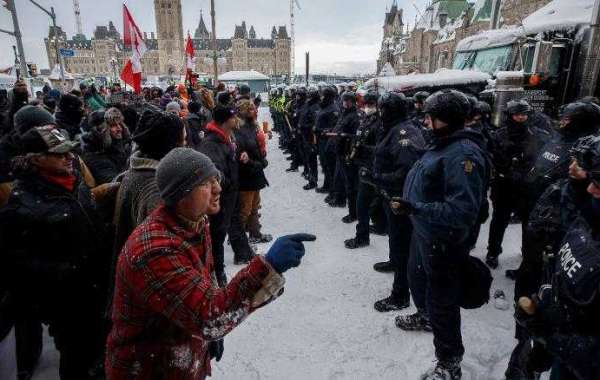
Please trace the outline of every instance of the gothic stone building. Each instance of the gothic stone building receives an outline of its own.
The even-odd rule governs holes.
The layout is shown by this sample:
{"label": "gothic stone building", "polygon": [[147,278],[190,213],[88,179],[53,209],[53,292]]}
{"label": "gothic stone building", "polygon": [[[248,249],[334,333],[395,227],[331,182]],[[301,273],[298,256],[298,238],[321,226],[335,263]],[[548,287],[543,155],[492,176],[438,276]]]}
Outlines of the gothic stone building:
{"label": "gothic stone building", "polygon": [[[105,76],[110,77],[119,72],[130,55],[129,51],[124,51],[122,38],[111,21],[107,26],[97,26],[91,39],[83,35],[77,35],[68,40],[66,33],[59,27],[55,29],[51,27],[45,42],[49,64],[52,69],[57,63],[55,44],[64,49],[73,50],[73,57],[62,57],[66,71],[72,74],[82,74],[88,76]],[[289,76],[290,72],[291,41],[285,26],[273,27],[270,39],[258,38],[253,26],[248,30],[244,21],[241,26],[236,26],[232,38],[225,39],[217,38],[218,69],[219,73],[235,70],[245,71],[254,70],[270,76]],[[154,0],[156,27],[156,34],[144,32],[144,38],[148,50],[142,59],[143,75],[171,75],[184,74],[184,54],[186,39],[183,32],[181,0]],[[195,50],[197,72],[212,73],[212,36],[206,26],[201,12],[199,23],[192,38]]]}
{"label": "gothic stone building", "polygon": [[[378,62],[378,71],[387,61],[392,64],[397,74],[405,74],[414,72],[429,73],[441,68],[452,68],[456,44],[462,39],[480,32],[489,29],[492,9],[493,0],[477,0],[474,4],[464,0],[433,0],[426,8],[410,32],[404,33],[401,38],[397,39],[398,43],[390,48],[391,54],[380,55]],[[501,0],[500,13],[500,26],[519,25],[524,18],[552,0]],[[390,16],[386,12],[386,26]],[[394,12],[401,14],[401,9]],[[396,4],[394,0],[392,10]],[[386,38],[384,32],[384,43]]]}

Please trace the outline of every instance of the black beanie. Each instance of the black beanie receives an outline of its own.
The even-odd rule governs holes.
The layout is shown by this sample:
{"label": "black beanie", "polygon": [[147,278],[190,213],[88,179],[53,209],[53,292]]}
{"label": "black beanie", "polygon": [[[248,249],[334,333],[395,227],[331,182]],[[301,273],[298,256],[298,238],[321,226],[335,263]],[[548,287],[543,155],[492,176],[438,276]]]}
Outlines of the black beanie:
{"label": "black beanie", "polygon": [[236,114],[235,110],[231,107],[228,107],[218,106],[214,109],[213,114],[213,118],[217,124],[221,125],[228,121],[230,119],[236,116]]}
{"label": "black beanie", "polygon": [[56,123],[53,115],[46,110],[40,107],[28,105],[20,109],[14,116],[14,125],[15,129],[19,134],[23,134],[33,128],[48,125],[55,125]]}
{"label": "black beanie", "polygon": [[83,102],[76,96],[71,94],[64,94],[61,98],[58,105],[59,109],[63,112],[68,114],[72,114],[77,111],[78,113],[82,106],[83,106]]}
{"label": "black beanie", "polygon": [[146,111],[142,116],[132,140],[139,146],[140,150],[144,155],[157,160],[161,159],[172,149],[179,146],[182,142],[184,125],[180,118],[172,114],[161,112]]}

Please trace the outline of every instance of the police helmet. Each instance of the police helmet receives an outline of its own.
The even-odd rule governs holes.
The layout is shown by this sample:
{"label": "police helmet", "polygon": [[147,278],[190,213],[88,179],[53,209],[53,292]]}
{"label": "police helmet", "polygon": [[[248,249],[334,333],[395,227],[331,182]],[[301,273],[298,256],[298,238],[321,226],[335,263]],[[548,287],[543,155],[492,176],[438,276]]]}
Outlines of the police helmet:
{"label": "police helmet", "polygon": [[437,119],[453,127],[462,126],[471,112],[471,106],[469,100],[465,94],[459,91],[451,89],[446,89],[437,92],[427,98],[425,103],[424,112],[432,117],[432,118]]}
{"label": "police helmet", "polygon": [[379,95],[374,91],[369,91],[364,95],[363,100],[365,104],[373,105],[377,105],[379,99]]}
{"label": "police helmet", "polygon": [[431,95],[429,92],[423,91],[419,91],[413,95],[413,99],[415,103],[419,103],[424,104],[425,100]]}
{"label": "police helmet", "polygon": [[580,139],[573,147],[570,152],[572,156],[576,158],[578,165],[588,173],[590,177],[590,179],[596,183],[600,184],[600,136],[587,136]]}
{"label": "police helmet", "polygon": [[519,114],[528,114],[532,109],[530,105],[526,100],[522,99],[518,100],[515,100],[508,102],[506,109],[507,113],[511,116]]}
{"label": "police helmet", "polygon": [[322,89],[321,97],[322,95],[323,100],[332,100],[337,96],[337,92],[334,86],[327,86]]}
{"label": "police helmet", "polygon": [[382,115],[382,120],[387,121],[399,120],[406,117],[408,113],[408,101],[404,94],[395,92],[388,92],[381,96],[379,99],[378,105]]}
{"label": "police helmet", "polygon": [[560,116],[561,120],[568,119],[570,123],[568,125],[575,127],[598,127],[600,124],[600,106],[590,102],[588,103],[579,101],[577,102],[571,103],[565,106],[561,109]]}
{"label": "police helmet", "polygon": [[354,103],[356,102],[356,94],[353,92],[351,91],[347,91],[342,94],[342,101],[350,101]]}

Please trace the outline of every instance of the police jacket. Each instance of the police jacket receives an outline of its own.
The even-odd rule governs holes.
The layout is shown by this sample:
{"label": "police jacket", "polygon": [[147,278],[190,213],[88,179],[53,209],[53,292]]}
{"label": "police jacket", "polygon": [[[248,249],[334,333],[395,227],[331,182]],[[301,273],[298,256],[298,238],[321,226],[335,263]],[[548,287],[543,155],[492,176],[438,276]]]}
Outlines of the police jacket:
{"label": "police jacket", "polygon": [[545,144],[539,152],[532,169],[528,174],[526,179],[529,189],[528,193],[534,202],[549,185],[563,178],[567,178],[571,159],[570,150],[579,139],[595,132],[595,127],[593,130],[588,128],[581,129],[567,128],[563,130],[559,130],[549,142]]}
{"label": "police jacket", "polygon": [[343,156],[350,156],[352,141],[357,131],[360,122],[356,106],[354,106],[348,109],[344,109],[334,129],[335,133],[340,134],[335,138],[336,148],[336,154]]}
{"label": "police jacket", "polygon": [[509,120],[505,126],[493,132],[491,138],[491,151],[495,172],[495,181],[507,181],[511,186],[525,187],[525,181],[528,174],[535,162],[539,151],[550,139],[549,133],[534,126],[527,122],[521,125]]}
{"label": "police jacket", "polygon": [[317,113],[319,110],[319,100],[310,100],[303,106],[300,112],[299,121],[299,128],[300,132],[305,139],[312,141],[316,121]]}
{"label": "police jacket", "polygon": [[376,145],[374,154],[373,173],[373,178],[378,188],[385,191],[392,196],[401,196],[405,180],[414,163],[420,158],[424,151],[425,143],[419,129],[409,120],[404,120],[396,123],[388,129],[384,136]]}
{"label": "police jacket", "polygon": [[38,309],[44,321],[63,312],[72,312],[74,305],[88,304],[88,300],[97,303],[99,313],[103,311],[110,254],[110,243],[106,240],[105,232],[88,187],[77,176],[72,190],[44,179],[35,174],[26,174],[18,180],[6,206],[0,210],[0,253],[2,260],[0,271],[0,288],[7,288],[17,299],[25,300],[24,305]]}
{"label": "police jacket", "polygon": [[335,127],[340,116],[339,111],[336,105],[332,101],[327,103],[322,103],[319,105],[319,109],[316,115],[315,131],[318,137],[324,133],[331,130]]}
{"label": "police jacket", "polygon": [[363,114],[360,123],[353,145],[353,156],[352,158],[355,165],[372,171],[376,144],[385,136],[381,123],[381,119],[376,111],[375,113],[368,115]]}
{"label": "police jacket", "polygon": [[404,187],[404,198],[412,203],[416,210],[411,219],[415,230],[421,237],[433,242],[460,243],[466,240],[478,219],[479,213],[486,196],[486,186],[489,176],[489,170],[485,155],[481,150],[482,138],[478,132],[467,130],[460,130],[447,137],[436,140],[413,166],[406,179]]}

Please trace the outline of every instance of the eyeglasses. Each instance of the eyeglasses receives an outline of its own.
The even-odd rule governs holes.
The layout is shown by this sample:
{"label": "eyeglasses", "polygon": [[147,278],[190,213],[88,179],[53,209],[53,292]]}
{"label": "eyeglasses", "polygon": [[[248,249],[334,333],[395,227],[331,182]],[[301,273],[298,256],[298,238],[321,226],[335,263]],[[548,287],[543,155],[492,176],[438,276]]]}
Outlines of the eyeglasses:
{"label": "eyeglasses", "polygon": [[221,184],[221,177],[219,176],[214,176],[202,182],[199,186],[208,186],[213,187]]}

